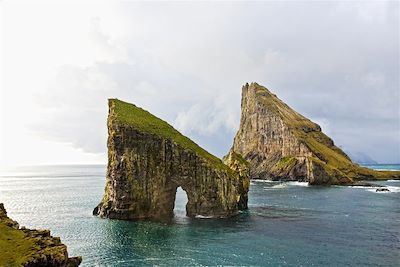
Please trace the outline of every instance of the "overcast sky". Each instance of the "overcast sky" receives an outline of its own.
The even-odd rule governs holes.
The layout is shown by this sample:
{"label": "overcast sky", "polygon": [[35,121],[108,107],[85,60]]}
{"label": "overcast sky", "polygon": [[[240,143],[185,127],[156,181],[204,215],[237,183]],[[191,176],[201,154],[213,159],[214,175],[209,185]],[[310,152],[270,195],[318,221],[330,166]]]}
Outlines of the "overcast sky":
{"label": "overcast sky", "polygon": [[247,82],[255,81],[267,87],[293,108],[321,125],[324,131],[333,138],[336,144],[352,154],[367,155],[379,162],[400,162],[399,2],[338,2],[204,2],[161,2],[145,3],[135,2],[72,4],[17,4],[2,0],[1,5],[1,67],[0,164],[106,163],[106,132],[107,98],[116,97],[136,104],[165,120],[209,151],[221,157],[228,151],[239,123],[241,86]]}

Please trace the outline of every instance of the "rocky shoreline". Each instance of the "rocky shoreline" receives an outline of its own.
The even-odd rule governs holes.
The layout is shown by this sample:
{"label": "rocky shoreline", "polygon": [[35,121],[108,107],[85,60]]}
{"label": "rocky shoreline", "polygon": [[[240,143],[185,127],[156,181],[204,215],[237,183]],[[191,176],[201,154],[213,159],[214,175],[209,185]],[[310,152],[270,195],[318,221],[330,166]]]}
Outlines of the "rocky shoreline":
{"label": "rocky shoreline", "polygon": [[69,257],[66,246],[61,242],[60,237],[52,237],[49,230],[42,230],[28,229],[24,227],[20,227],[17,222],[9,218],[3,204],[0,202],[0,266],[13,266],[36,267],[74,267],[79,266],[82,260],[82,257]]}

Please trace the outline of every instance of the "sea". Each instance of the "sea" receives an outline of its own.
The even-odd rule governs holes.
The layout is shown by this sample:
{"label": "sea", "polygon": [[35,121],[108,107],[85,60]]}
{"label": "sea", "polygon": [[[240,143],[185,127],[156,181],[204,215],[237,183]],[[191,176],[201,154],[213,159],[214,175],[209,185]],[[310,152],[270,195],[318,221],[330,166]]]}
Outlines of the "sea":
{"label": "sea", "polygon": [[[103,219],[93,216],[92,211],[102,197],[105,184],[106,165],[64,165],[60,166],[35,166],[9,169],[0,171],[0,202],[4,203],[10,217],[26,227],[51,229],[52,235],[61,237],[62,242],[67,245],[70,256],[83,256],[82,266],[393,266],[400,267],[400,181],[392,180],[375,183],[387,187],[391,192],[376,192],[376,187],[348,186],[309,186],[305,183],[289,182],[252,181],[249,194],[249,209],[237,216],[227,219],[187,218],[185,214],[186,194],[180,188],[177,193],[174,220],[168,224],[143,221],[126,221]],[[371,165],[370,168],[400,170],[400,165]]]}

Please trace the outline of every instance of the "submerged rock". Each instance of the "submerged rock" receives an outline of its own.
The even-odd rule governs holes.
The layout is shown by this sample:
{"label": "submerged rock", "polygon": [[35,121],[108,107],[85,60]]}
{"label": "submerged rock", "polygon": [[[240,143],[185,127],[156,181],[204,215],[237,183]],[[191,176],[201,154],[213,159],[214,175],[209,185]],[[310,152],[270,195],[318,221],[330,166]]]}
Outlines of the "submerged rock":
{"label": "submerged rock", "polygon": [[69,258],[66,245],[62,244],[60,238],[51,236],[49,230],[33,230],[23,227],[19,228],[19,224],[8,217],[4,205],[0,202],[0,266],[18,266],[41,267],[72,267],[79,266],[82,260],[82,257],[75,257]]}
{"label": "submerged rock", "polygon": [[239,210],[247,208],[247,195],[249,178],[243,170],[233,169],[224,164],[221,160],[210,154],[188,138],[184,136],[166,122],[154,116],[148,112],[131,104],[115,99],[109,99],[108,132],[108,163],[105,192],[100,204],[94,209],[93,214],[101,217],[130,220],[141,219],[161,219],[173,217],[173,213],[176,191],[179,186],[187,193],[188,201],[186,208],[187,216],[192,217],[200,216],[209,217],[225,217],[237,214]]}
{"label": "submerged rock", "polygon": [[242,92],[240,127],[235,137],[231,151],[241,156],[250,163],[250,178],[255,179],[306,181],[312,184],[328,185],[333,184],[351,184],[357,180],[383,178],[400,177],[400,172],[376,171],[361,167],[353,162],[341,149],[336,146],[332,140],[322,132],[320,126],[295,111],[264,87],[254,83],[243,85]]}

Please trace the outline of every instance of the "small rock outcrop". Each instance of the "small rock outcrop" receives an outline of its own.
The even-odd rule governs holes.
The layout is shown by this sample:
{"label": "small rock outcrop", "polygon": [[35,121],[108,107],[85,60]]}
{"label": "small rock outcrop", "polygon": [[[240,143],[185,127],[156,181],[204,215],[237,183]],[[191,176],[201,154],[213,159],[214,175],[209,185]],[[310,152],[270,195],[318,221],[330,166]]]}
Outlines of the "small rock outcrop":
{"label": "small rock outcrop", "polygon": [[376,189],[376,192],[389,192],[391,191],[387,188],[380,188]]}
{"label": "small rock outcrop", "polygon": [[186,212],[189,217],[203,216],[208,217],[226,217],[236,214],[241,210],[247,208],[247,195],[249,179],[245,171],[228,167],[222,161],[201,148],[188,138],[184,136],[167,123],[146,111],[131,104],[115,99],[109,99],[108,132],[108,163],[105,192],[100,204],[94,209],[93,214],[101,217],[130,220],[143,219],[167,219],[173,217],[173,213],[176,191],[179,186],[187,193],[188,202],[186,206]]}
{"label": "small rock outcrop", "polygon": [[72,267],[79,266],[82,260],[82,257],[75,257],[69,258],[66,245],[62,244],[60,238],[51,236],[49,230],[33,230],[22,227],[20,228],[18,223],[9,218],[3,204],[0,202],[0,266],[14,266],[37,267]]}
{"label": "small rock outcrop", "polygon": [[240,127],[235,137],[231,151],[242,156],[250,165],[250,178],[255,179],[290,180],[306,181],[312,184],[328,185],[333,184],[349,184],[361,179],[370,180],[380,178],[400,178],[400,172],[376,171],[361,167],[353,162],[341,149],[336,146],[332,140],[321,131],[321,127],[295,111],[273,94],[266,88],[255,83],[251,83],[242,87],[241,114]]}

